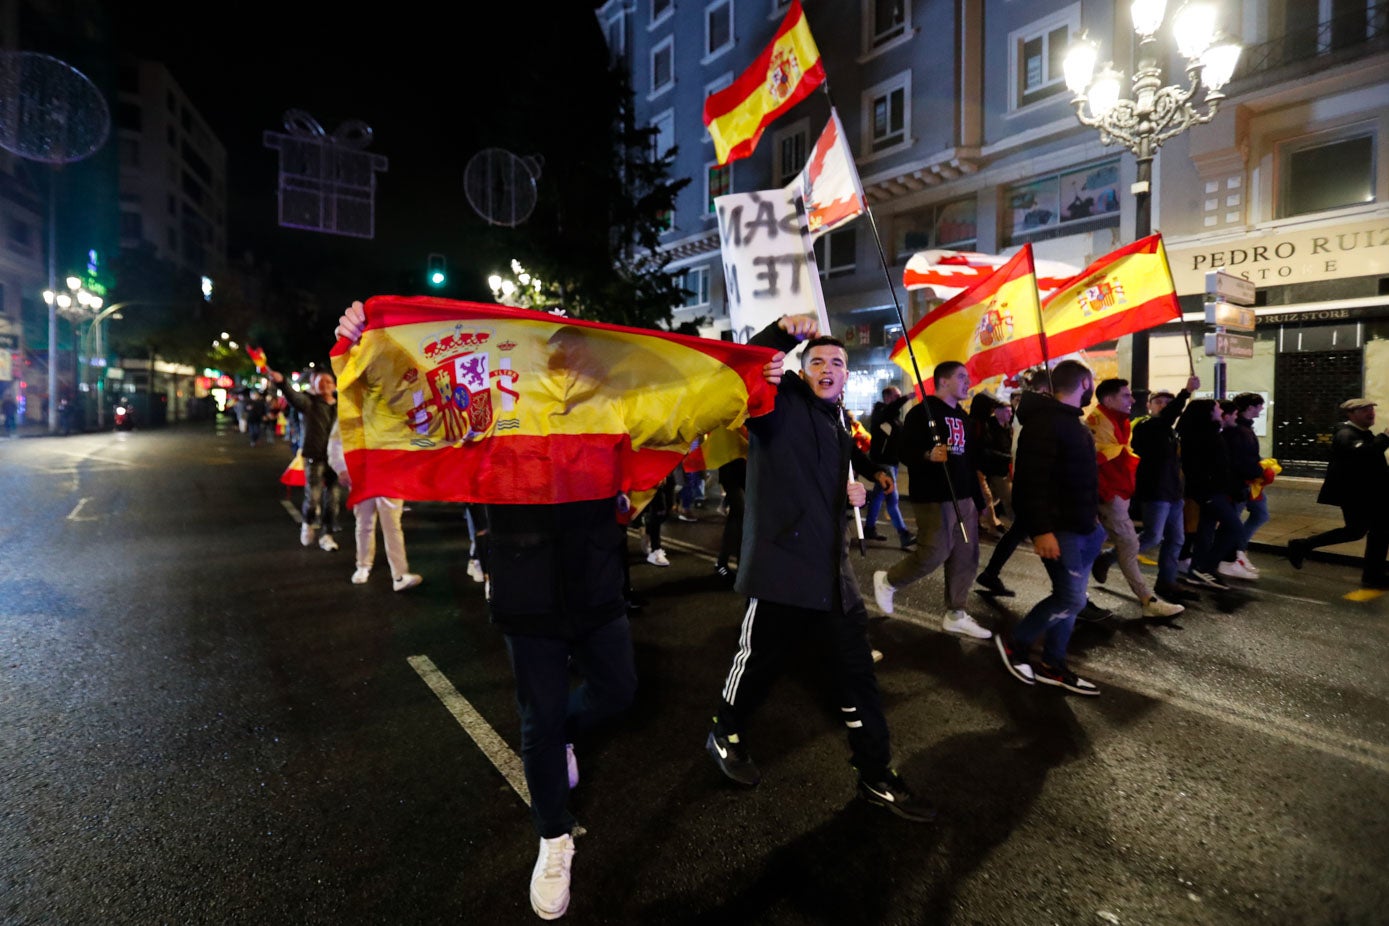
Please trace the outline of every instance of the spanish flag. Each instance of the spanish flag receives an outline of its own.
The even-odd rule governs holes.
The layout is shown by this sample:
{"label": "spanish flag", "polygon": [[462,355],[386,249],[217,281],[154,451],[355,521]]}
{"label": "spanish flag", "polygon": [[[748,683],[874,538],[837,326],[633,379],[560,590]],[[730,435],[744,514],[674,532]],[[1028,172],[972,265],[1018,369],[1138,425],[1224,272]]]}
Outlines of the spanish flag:
{"label": "spanish flag", "polygon": [[263,348],[247,346],[245,350],[252,361],[257,371],[263,374],[268,370],[268,364],[266,354]]}
{"label": "spanish flag", "polygon": [[1181,313],[1161,235],[1153,234],[1103,256],[1048,297],[1043,304],[1043,323],[1045,327],[1048,352],[1054,357],[1070,353],[1178,318]]}
{"label": "spanish flag", "polygon": [[[1027,245],[991,274],[928,313],[908,333],[927,391],[935,365],[947,361],[963,362],[975,382],[1001,374],[1011,374],[1044,361],[1039,329],[1039,304],[1031,245]],[[896,343],[889,357],[914,380],[914,375],[905,337]]]}
{"label": "spanish flag", "polygon": [[705,99],[703,120],[714,143],[719,165],[751,155],[766,126],[813,92],[825,79],[823,64],[799,0],[794,0],[772,41],[743,73],[728,87]]}
{"label": "spanish flag", "polygon": [[426,501],[546,504],[597,499],[654,487],[679,463],[700,433],[732,426],[771,410],[776,394],[760,373],[774,352],[765,348],[566,318],[532,310],[423,297],[375,297],[366,303],[366,327],[357,346],[341,339],[331,353],[339,391],[338,418],[352,486],[350,504],[375,495]]}

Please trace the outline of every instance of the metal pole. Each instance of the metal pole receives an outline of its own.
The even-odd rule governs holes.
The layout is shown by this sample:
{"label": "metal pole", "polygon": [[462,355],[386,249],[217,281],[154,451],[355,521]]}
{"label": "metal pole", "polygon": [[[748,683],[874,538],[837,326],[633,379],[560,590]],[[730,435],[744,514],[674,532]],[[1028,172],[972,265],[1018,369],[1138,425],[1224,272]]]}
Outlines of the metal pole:
{"label": "metal pole", "polygon": [[[48,425],[51,433],[56,433],[58,429],[57,342],[57,311],[56,300],[48,305]],[[48,260],[49,290],[57,293],[56,260],[56,194],[57,174],[56,169],[50,174],[49,193],[49,235]]]}
{"label": "metal pole", "polygon": [[[1151,234],[1151,178],[1152,156],[1137,159],[1137,181],[1134,187],[1136,195],[1135,240],[1139,240]],[[1149,332],[1144,330],[1132,334],[1131,390],[1146,402],[1149,376]]]}
{"label": "metal pole", "polygon": [[104,429],[104,405],[105,359],[104,340],[101,327],[102,316],[98,316],[94,324],[95,330],[96,354],[104,360],[99,371],[96,385],[97,401],[97,411],[96,415],[98,430]]}

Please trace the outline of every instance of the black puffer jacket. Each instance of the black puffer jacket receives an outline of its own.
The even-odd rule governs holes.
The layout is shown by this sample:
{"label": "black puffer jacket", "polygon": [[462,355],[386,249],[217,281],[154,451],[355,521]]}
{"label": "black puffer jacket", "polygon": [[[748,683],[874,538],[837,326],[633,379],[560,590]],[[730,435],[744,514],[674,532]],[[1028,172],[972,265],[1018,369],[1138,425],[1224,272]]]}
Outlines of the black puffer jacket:
{"label": "black puffer jacket", "polygon": [[1378,512],[1389,502],[1389,463],[1386,459],[1386,451],[1389,447],[1389,435],[1373,433],[1348,422],[1342,422],[1335,431],[1332,443],[1332,458],[1328,466],[1326,477],[1317,499],[1319,503],[1340,506],[1368,504]]}
{"label": "black puffer jacket", "polygon": [[1202,399],[1191,403],[1178,424],[1186,497],[1199,502],[1207,502],[1218,493],[1228,493],[1231,485],[1231,473],[1226,445],[1220,434],[1220,424],[1210,419],[1211,401]]}
{"label": "black puffer jacket", "polygon": [[[823,612],[841,606],[848,612],[863,601],[849,562],[846,530],[848,472],[851,458],[858,476],[869,477],[882,469],[855,447],[844,424],[842,408],[818,398],[797,373],[788,368],[780,383],[773,411],[748,421],[749,447],[744,533],[736,589],[742,595]],[[798,342],[774,324],[750,339],[750,343],[788,351]]]}
{"label": "black puffer jacket", "polygon": [[337,418],[337,406],[317,394],[297,391],[282,381],[276,387],[291,405],[301,413],[303,422],[301,453],[305,459],[311,461],[326,461],[328,439]]}
{"label": "black puffer jacket", "polygon": [[1027,392],[1021,399],[1017,414],[1021,428],[1014,468],[1013,499],[1018,518],[1029,537],[1060,531],[1087,534],[1093,531],[1098,521],[1098,473],[1094,438],[1082,419],[1083,410],[1060,402],[1051,396]]}
{"label": "black puffer jacket", "polygon": [[1261,456],[1258,436],[1253,432],[1253,422],[1237,417],[1235,426],[1221,431],[1221,437],[1226,447],[1230,470],[1230,483],[1227,490],[1231,498],[1237,502],[1246,501],[1249,496],[1249,482],[1262,476],[1264,470],[1260,464]]}

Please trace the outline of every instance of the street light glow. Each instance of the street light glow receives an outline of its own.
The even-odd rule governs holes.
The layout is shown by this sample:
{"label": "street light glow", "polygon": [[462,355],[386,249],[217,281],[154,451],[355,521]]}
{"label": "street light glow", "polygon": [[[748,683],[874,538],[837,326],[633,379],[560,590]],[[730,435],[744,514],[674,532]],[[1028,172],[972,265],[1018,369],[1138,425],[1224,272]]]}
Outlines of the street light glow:
{"label": "street light glow", "polygon": [[1214,40],[1216,25],[1216,11],[1212,4],[1197,2],[1188,2],[1176,13],[1173,23],[1173,31],[1180,53],[1189,60],[1198,60]]}
{"label": "street light glow", "polygon": [[69,289],[75,291],[79,289],[81,285],[81,280],[75,276],[70,276],[66,278],[66,284]]}

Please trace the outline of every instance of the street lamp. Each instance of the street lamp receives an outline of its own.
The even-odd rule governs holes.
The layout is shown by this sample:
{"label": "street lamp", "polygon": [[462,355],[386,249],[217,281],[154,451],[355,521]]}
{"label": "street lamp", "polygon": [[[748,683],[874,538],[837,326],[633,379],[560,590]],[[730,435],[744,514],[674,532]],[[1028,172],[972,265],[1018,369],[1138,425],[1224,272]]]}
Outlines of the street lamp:
{"label": "street lamp", "polygon": [[[1173,16],[1173,32],[1180,52],[1186,60],[1187,86],[1163,85],[1162,70],[1158,63],[1156,35],[1163,23],[1167,0],[1134,0],[1130,7],[1134,30],[1139,40],[1138,61],[1132,80],[1132,97],[1120,97],[1122,75],[1109,62],[1095,75],[1099,48],[1083,34],[1070,46],[1063,63],[1066,84],[1073,94],[1072,104],[1081,123],[1099,130],[1102,145],[1124,144],[1137,159],[1137,179],[1131,189],[1136,198],[1136,239],[1151,234],[1151,164],[1160,145],[1193,126],[1208,123],[1215,117],[1242,49],[1239,44],[1221,37],[1216,30],[1217,11],[1212,3],[1189,0]],[[1134,333],[1131,377],[1135,391],[1148,389],[1148,332]]]}
{"label": "street lamp", "polygon": [[[48,374],[49,412],[48,416],[50,431],[57,431],[59,427],[57,385],[57,330],[56,319],[59,314],[75,325],[100,311],[103,304],[102,298],[83,287],[81,278],[69,275],[65,280],[67,291],[44,290],[42,296],[49,309],[49,355]],[[81,366],[80,351],[76,345],[74,352],[77,363],[77,383],[78,389],[86,380]]]}

